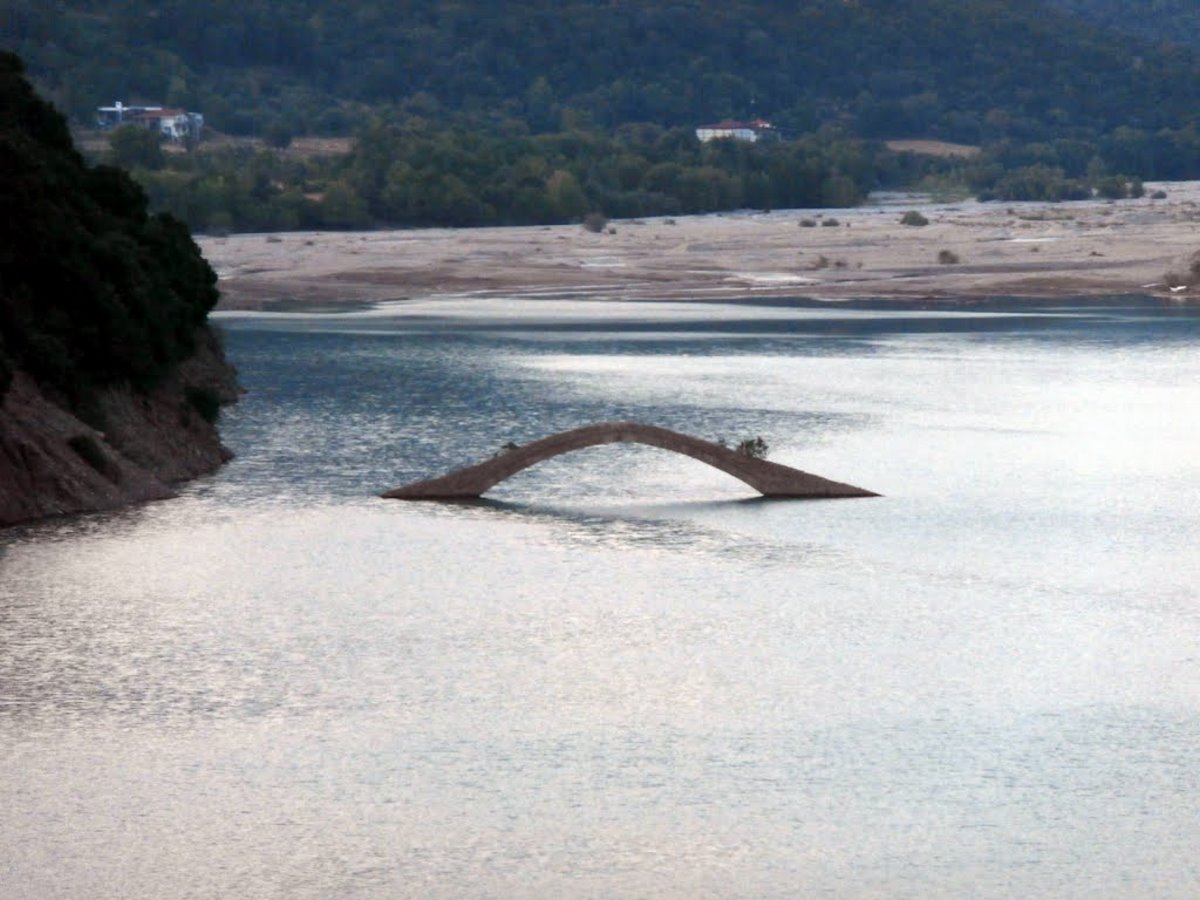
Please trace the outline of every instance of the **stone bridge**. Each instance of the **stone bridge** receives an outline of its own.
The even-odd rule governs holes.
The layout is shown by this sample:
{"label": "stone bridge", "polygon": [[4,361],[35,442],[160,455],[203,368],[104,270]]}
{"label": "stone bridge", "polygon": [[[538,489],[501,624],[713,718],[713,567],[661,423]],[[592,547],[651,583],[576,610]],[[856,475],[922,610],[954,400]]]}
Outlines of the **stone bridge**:
{"label": "stone bridge", "polygon": [[716,443],[699,439],[663,428],[631,422],[605,422],[566,431],[520,446],[515,446],[484,462],[453,471],[443,476],[401,486],[383,494],[383,498],[444,500],[478,498],[498,483],[531,466],[561,454],[596,445],[621,442],[640,443],[689,456],[737,478],[766,497],[783,498],[839,498],[880,496],[874,492],[823,478],[780,464],[747,456]]}

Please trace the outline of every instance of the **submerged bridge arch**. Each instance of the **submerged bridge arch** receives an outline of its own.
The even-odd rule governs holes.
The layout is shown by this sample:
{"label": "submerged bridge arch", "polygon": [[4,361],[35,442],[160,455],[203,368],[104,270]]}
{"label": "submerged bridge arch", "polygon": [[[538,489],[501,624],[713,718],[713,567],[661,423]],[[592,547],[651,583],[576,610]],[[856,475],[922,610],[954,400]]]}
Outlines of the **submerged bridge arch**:
{"label": "submerged bridge arch", "polygon": [[777,463],[749,457],[716,443],[699,439],[664,428],[633,422],[624,421],[598,423],[562,432],[513,448],[479,464],[455,470],[443,476],[414,482],[386,492],[383,498],[441,500],[478,498],[497,484],[523,470],[555,456],[592,446],[622,442],[644,444],[692,457],[732,476],[767,497],[820,498],[879,496],[873,492],[826,479]]}

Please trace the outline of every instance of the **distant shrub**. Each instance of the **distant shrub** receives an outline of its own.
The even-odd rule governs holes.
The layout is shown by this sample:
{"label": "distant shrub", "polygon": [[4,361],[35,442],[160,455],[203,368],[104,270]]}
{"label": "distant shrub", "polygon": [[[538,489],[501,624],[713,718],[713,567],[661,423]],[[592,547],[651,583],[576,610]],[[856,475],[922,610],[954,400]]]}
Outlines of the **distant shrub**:
{"label": "distant shrub", "polygon": [[918,211],[914,210],[909,210],[903,214],[900,220],[900,224],[908,226],[925,226],[929,224],[928,218]]}
{"label": "distant shrub", "polygon": [[937,260],[940,264],[949,265],[958,264],[960,261],[960,257],[954,252],[947,249],[941,249],[937,256]]}
{"label": "distant shrub", "polygon": [[979,192],[979,200],[1028,201],[1057,202],[1092,198],[1092,188],[1085,180],[1067,177],[1062,169],[1043,165],[1033,165],[1009,170],[989,188]]}
{"label": "distant shrub", "polygon": [[822,227],[836,227],[841,223],[835,218],[824,219],[821,223]]}
{"label": "distant shrub", "polygon": [[115,128],[109,135],[110,157],[113,164],[126,169],[142,168],[154,170],[161,169],[166,163],[166,157],[162,147],[162,136],[157,131],[148,129],[136,124],[128,124]]}
{"label": "distant shrub", "polygon": [[769,451],[769,447],[766,441],[760,436],[742,439],[734,448],[734,452],[746,457],[754,459],[763,459],[767,457]]}
{"label": "distant shrub", "polygon": [[275,119],[267,125],[263,132],[263,140],[268,146],[279,149],[285,149],[292,143],[294,136],[294,129],[285,121],[281,119]]}
{"label": "distant shrub", "polygon": [[817,223],[814,219],[810,218],[804,218],[799,221],[799,227],[809,228],[816,227]]}
{"label": "distant shrub", "polygon": [[585,215],[582,223],[585,230],[592,233],[600,233],[604,231],[608,222],[607,218],[602,212],[593,211]]}
{"label": "distant shrub", "polygon": [[1159,200],[1167,198],[1167,193],[1163,190],[1159,189],[1154,191],[1149,195],[1150,199]]}
{"label": "distant shrub", "polygon": [[1124,181],[1118,177],[1112,176],[1100,179],[1095,185],[1095,191],[1098,196],[1105,199],[1120,199],[1126,197],[1126,191]]}
{"label": "distant shrub", "polygon": [[1192,255],[1188,261],[1186,272],[1169,271],[1163,276],[1168,288],[1178,290],[1182,288],[1187,288],[1191,289],[1200,286],[1200,250]]}

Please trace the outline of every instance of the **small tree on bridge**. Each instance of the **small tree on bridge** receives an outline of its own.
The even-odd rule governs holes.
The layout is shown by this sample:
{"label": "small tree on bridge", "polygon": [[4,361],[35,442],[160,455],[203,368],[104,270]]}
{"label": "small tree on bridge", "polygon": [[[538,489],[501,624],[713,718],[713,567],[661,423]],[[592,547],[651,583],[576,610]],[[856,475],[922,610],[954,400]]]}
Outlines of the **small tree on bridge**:
{"label": "small tree on bridge", "polygon": [[734,448],[735,452],[741,455],[754,459],[764,459],[768,456],[769,448],[768,444],[760,435],[753,438],[746,438],[741,440]]}

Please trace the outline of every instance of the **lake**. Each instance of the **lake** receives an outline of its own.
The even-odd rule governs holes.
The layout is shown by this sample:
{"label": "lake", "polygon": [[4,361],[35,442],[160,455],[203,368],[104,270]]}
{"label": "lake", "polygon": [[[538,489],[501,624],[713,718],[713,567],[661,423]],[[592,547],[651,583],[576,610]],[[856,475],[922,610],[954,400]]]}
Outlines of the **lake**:
{"label": "lake", "polygon": [[[386,306],[344,315],[224,315],[227,347],[249,392],[221,425],[237,460],[173,500],[131,510],[45,522],[0,532],[0,895],[9,898],[228,897],[1197,897],[1200,882],[1200,310],[1139,298],[930,307],[802,302],[611,304],[561,299]],[[884,494],[867,500],[769,501],[697,461],[642,446],[603,446],[565,455],[520,473],[477,504],[409,503],[376,499],[379,493],[565,428],[614,419],[634,419],[710,439],[764,436],[773,460]]]}

